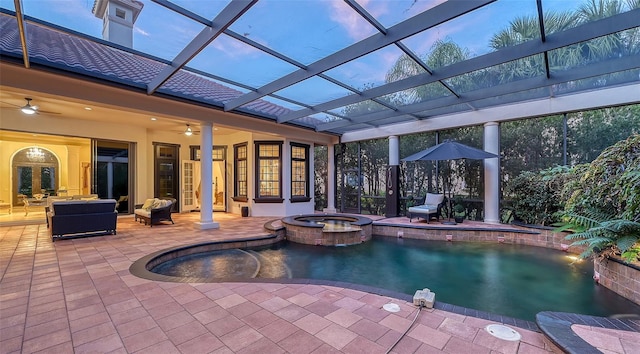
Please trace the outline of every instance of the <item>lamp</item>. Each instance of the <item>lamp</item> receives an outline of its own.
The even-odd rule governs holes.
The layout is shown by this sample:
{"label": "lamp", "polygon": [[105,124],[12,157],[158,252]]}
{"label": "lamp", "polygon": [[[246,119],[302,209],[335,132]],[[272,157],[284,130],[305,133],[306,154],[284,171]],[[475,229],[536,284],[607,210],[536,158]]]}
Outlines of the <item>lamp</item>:
{"label": "lamp", "polygon": [[21,109],[22,112],[28,115],[32,115],[36,113],[36,109],[32,106],[30,104],[31,98],[25,98],[27,102]]}
{"label": "lamp", "polygon": [[190,136],[194,133],[193,132],[189,124],[186,124],[187,127],[184,133],[186,136]]}

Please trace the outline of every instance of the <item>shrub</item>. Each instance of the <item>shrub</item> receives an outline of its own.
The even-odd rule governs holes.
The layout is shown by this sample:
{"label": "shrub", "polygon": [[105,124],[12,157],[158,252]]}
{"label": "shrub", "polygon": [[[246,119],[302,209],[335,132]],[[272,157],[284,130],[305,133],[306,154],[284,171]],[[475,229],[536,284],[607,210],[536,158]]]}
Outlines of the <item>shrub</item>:
{"label": "shrub", "polygon": [[640,222],[640,134],[636,134],[606,149],[593,161],[588,165],[579,181],[574,185],[570,186],[573,190],[565,208],[565,212],[579,215],[589,211],[595,211],[607,215],[611,215],[615,218]]}
{"label": "shrub", "polygon": [[561,212],[564,208],[564,204],[568,196],[563,195],[563,187],[571,178],[575,179],[572,174],[572,170],[566,167],[559,166],[554,168],[548,169],[538,172],[533,172],[525,171],[509,182],[506,187],[506,194],[510,196],[511,206],[514,212],[516,220],[522,221],[529,224],[549,225],[560,220],[560,216]]}
{"label": "shrub", "polygon": [[572,245],[588,245],[587,250],[580,256],[587,257],[594,255],[608,257],[614,254],[619,255],[628,262],[637,261],[640,254],[640,135],[636,134],[606,149],[592,162],[585,168],[581,178],[564,189],[575,188],[566,204],[564,223],[558,230],[572,229],[574,233],[566,238],[574,241]]}

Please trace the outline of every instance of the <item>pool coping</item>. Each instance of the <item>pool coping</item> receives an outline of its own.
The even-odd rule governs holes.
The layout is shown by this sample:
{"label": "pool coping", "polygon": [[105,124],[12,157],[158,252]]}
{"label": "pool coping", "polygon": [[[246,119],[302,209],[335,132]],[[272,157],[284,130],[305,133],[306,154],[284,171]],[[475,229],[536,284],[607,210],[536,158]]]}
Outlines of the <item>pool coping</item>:
{"label": "pool coping", "polygon": [[545,336],[565,352],[571,354],[592,354],[603,353],[594,347],[579,336],[573,331],[572,325],[576,324],[625,331],[640,332],[640,316],[637,320],[609,318],[562,312],[543,311],[536,315],[536,321],[537,325]]}
{"label": "pool coping", "polygon": [[[279,235],[273,234],[272,235],[216,241],[173,247],[154,252],[133,262],[129,268],[130,274],[145,279],[155,281],[185,283],[266,283],[322,285],[346,288],[405,301],[411,303],[413,302],[413,295],[391,290],[360,284],[338,281],[302,278],[283,279],[255,278],[212,278],[178,277],[163,275],[151,272],[147,266],[152,261],[161,258],[163,254],[174,253],[199,246],[229,245],[236,244],[232,248],[238,248],[237,243],[246,243],[246,247],[250,247],[249,243],[256,243],[256,246],[265,245],[264,241],[280,242]],[[501,323],[536,332],[542,332],[535,322],[468,308],[439,301],[435,301],[434,308],[439,310]],[[190,253],[193,254],[200,253],[204,251]]]}
{"label": "pool coping", "polygon": [[488,229],[486,228],[470,226],[457,226],[453,228],[445,226],[441,226],[436,224],[424,224],[420,225],[416,224],[408,224],[398,225],[398,224],[382,222],[378,221],[374,221],[374,226],[398,227],[405,228],[414,229],[437,230],[445,230],[468,231],[473,231],[498,232],[508,232],[518,234],[541,234],[537,231],[523,229],[505,228],[500,228],[500,227]]}
{"label": "pool coping", "polygon": [[[305,217],[312,218],[316,218],[320,219],[326,217],[331,217],[340,220],[350,221],[351,225],[360,226],[369,225],[375,223],[372,219],[358,215],[352,214],[347,214],[318,213],[314,214],[305,214],[283,217],[285,218],[280,219],[283,224],[288,224],[296,226],[302,226],[312,228],[323,228],[325,225],[312,223],[301,221],[295,220],[298,218]],[[347,220],[349,219],[356,219],[354,220]]]}

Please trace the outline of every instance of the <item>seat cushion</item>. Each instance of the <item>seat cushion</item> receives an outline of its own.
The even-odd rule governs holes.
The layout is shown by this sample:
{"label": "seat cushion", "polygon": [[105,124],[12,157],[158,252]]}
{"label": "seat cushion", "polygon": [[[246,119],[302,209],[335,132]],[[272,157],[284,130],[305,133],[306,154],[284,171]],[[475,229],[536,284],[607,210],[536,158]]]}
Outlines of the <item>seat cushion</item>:
{"label": "seat cushion", "polygon": [[418,206],[411,207],[407,210],[411,213],[420,214],[436,213],[437,211],[437,205],[422,205]]}
{"label": "seat cushion", "polygon": [[437,194],[427,193],[424,204],[427,205],[438,205],[442,203],[444,199],[444,194]]}
{"label": "seat cushion", "polygon": [[142,209],[135,209],[134,212],[134,214],[142,216],[149,218],[151,217],[151,213],[150,210]]}

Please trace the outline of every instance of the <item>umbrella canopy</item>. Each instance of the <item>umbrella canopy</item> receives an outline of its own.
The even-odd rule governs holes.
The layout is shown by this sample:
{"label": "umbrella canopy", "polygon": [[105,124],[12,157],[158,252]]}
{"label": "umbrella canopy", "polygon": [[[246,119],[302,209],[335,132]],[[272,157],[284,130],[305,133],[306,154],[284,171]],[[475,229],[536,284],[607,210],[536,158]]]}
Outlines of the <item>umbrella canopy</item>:
{"label": "umbrella canopy", "polygon": [[439,144],[404,158],[402,161],[408,161],[429,160],[433,161],[446,160],[451,160],[464,158],[469,159],[480,159],[495,158],[499,156],[497,155],[453,141],[448,140]]}

